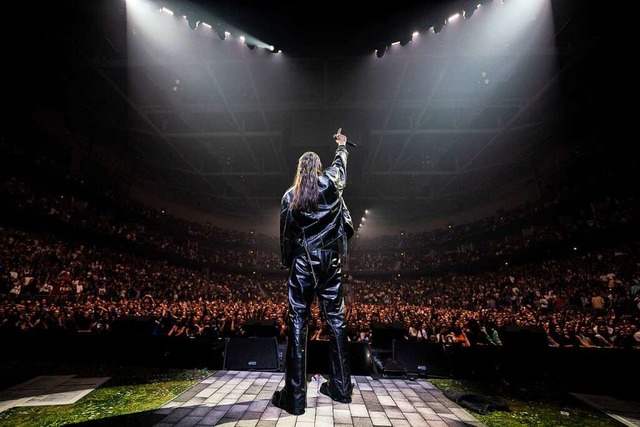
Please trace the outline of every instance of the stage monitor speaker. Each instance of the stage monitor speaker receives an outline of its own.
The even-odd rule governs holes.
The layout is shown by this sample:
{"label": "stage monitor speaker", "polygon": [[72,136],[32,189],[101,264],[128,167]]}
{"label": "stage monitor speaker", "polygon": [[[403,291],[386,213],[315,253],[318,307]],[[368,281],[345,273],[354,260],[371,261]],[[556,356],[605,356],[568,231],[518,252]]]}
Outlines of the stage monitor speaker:
{"label": "stage monitor speaker", "polygon": [[442,378],[446,378],[450,377],[450,363],[442,345],[423,341],[411,341],[403,339],[394,339],[392,345],[392,358],[400,362],[405,367],[407,374],[427,377]]}
{"label": "stage monitor speaker", "polygon": [[244,371],[248,370],[255,371],[277,371],[279,367],[277,341],[277,337],[252,337],[244,338],[236,337],[226,338],[224,356],[223,369],[228,370],[237,370]]}
{"label": "stage monitor speaker", "polygon": [[383,375],[386,377],[390,377],[401,378],[406,376],[407,372],[406,366],[400,361],[394,358],[391,358],[386,360],[384,364]]}
{"label": "stage monitor speaker", "polygon": [[371,346],[380,349],[392,349],[392,341],[395,339],[403,339],[406,334],[406,328],[402,324],[397,322],[391,323],[371,322],[372,337],[371,338]]}

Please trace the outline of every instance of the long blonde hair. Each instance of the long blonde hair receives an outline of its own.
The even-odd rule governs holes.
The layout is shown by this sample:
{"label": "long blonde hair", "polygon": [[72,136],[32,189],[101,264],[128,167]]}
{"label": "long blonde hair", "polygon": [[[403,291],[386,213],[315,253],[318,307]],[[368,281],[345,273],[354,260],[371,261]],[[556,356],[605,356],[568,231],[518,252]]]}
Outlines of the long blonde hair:
{"label": "long blonde hair", "polygon": [[291,208],[295,211],[316,211],[318,206],[318,177],[321,173],[322,169],[322,165],[319,156],[314,152],[309,151],[302,154],[298,161],[297,171],[293,183],[293,195],[291,203]]}

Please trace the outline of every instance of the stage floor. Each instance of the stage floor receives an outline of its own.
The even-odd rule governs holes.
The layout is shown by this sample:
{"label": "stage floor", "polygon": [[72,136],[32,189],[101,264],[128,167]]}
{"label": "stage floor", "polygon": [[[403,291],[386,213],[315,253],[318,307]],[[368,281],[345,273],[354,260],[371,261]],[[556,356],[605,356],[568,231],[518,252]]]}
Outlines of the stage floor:
{"label": "stage floor", "polygon": [[296,426],[426,426],[431,427],[462,426],[484,426],[472,414],[448,398],[425,379],[411,380],[407,379],[376,378],[368,376],[352,376],[355,387],[351,405],[338,403],[319,392],[319,386],[327,380],[321,376],[311,376],[308,385],[307,409],[303,415],[293,416],[271,404],[270,400],[274,391],[281,389],[284,383],[284,374],[280,372],[265,372],[220,370],[216,372],[153,412],[155,420],[164,415],[155,426],[161,427],[176,426]]}

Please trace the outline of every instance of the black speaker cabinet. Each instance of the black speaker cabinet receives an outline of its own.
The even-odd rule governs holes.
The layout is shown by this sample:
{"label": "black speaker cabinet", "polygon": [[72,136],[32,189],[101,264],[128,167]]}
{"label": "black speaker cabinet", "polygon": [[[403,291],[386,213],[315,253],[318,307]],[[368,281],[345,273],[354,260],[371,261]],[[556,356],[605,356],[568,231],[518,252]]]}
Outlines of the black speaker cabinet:
{"label": "black speaker cabinet", "polygon": [[450,363],[442,345],[423,341],[413,341],[402,339],[394,339],[392,343],[392,358],[400,362],[405,367],[407,374],[420,376],[441,377],[450,377]]}
{"label": "black speaker cabinet", "polygon": [[403,364],[408,374],[426,375],[428,370],[427,353],[427,347],[425,341],[410,341],[402,339],[394,339],[392,345],[392,358]]}
{"label": "black speaker cabinet", "polygon": [[403,362],[393,358],[390,358],[385,361],[384,365],[383,374],[386,377],[405,377],[407,373],[407,370]]}
{"label": "black speaker cabinet", "polygon": [[223,369],[228,370],[237,370],[244,371],[248,370],[263,371],[275,371],[279,370],[279,365],[277,343],[277,337],[233,337],[226,339],[224,355]]}
{"label": "black speaker cabinet", "polygon": [[401,340],[407,333],[405,326],[397,322],[391,323],[371,322],[372,335],[371,342],[371,346],[380,349],[392,349],[392,340],[396,339]]}

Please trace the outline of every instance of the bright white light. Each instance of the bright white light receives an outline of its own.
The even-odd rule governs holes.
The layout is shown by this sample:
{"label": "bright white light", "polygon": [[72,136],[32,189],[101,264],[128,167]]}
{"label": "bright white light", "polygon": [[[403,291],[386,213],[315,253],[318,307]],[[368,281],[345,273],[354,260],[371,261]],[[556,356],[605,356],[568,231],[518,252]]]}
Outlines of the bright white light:
{"label": "bright white light", "polygon": [[159,10],[162,12],[166,13],[170,15],[174,15],[174,12],[169,9],[165,7],[163,7]]}
{"label": "bright white light", "polygon": [[244,42],[245,40],[245,36],[240,36],[240,38],[239,38],[241,42]]}
{"label": "bright white light", "polygon": [[419,36],[419,32],[417,31],[416,31],[412,33],[412,36],[415,37]]}
{"label": "bright white light", "polygon": [[230,37],[231,35],[232,34],[228,31],[226,31],[224,32],[225,36],[226,37]]}
{"label": "bright white light", "polygon": [[400,41],[396,41],[392,43],[390,44],[392,45],[396,45],[400,44]]}
{"label": "bright white light", "polygon": [[275,47],[272,45],[270,45],[269,48],[270,51],[274,51]]}
{"label": "bright white light", "polygon": [[455,14],[451,16],[447,19],[448,22],[453,21],[459,18],[460,14],[458,13]]}
{"label": "bright white light", "polygon": [[188,19],[186,15],[183,15],[184,20],[185,19]]}
{"label": "bright white light", "polygon": [[365,214],[368,214],[369,212],[368,208],[366,211],[365,209]]}
{"label": "bright white light", "polygon": [[365,217],[363,217],[360,219],[364,222],[366,220]]}
{"label": "bright white light", "polygon": [[202,22],[202,25],[206,26],[207,28],[211,29],[212,27],[211,25],[204,22]]}
{"label": "bright white light", "polygon": [[476,7],[476,8],[480,8],[481,6],[481,5],[479,2]]}

